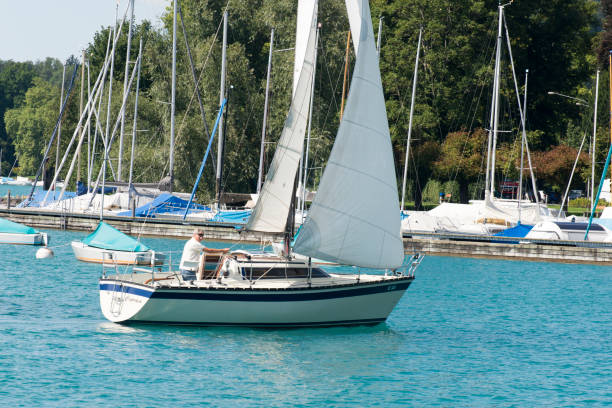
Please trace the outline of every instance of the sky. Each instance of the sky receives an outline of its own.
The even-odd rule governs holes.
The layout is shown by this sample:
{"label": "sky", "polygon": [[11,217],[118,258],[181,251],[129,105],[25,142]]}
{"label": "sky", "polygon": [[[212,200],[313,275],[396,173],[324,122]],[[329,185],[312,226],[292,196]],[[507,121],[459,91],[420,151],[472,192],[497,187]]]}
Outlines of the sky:
{"label": "sky", "polygon": [[[27,61],[43,60],[48,56],[64,61],[71,55],[79,56],[81,52],[93,39],[94,33],[114,22],[116,6],[119,3],[119,19],[123,15],[129,0],[0,0],[0,60]],[[171,4],[171,0],[135,0],[135,18],[136,22],[146,19],[151,21],[154,26],[161,26],[160,18],[166,7]]]}

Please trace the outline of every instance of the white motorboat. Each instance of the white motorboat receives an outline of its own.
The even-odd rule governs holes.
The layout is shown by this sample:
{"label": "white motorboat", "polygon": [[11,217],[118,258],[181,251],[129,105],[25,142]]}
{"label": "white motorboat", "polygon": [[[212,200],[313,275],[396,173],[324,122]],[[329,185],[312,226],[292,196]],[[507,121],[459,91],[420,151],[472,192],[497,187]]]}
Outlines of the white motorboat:
{"label": "white motorboat", "polygon": [[[140,251],[136,252],[128,251],[112,250],[94,247],[85,244],[79,241],[72,241],[71,246],[76,258],[80,261],[92,263],[112,263],[120,265],[150,265],[153,254],[151,250],[145,251]],[[156,264],[161,264],[165,258],[165,255],[161,254],[155,254]]]}
{"label": "white motorboat", "polygon": [[48,241],[47,233],[41,232],[33,228],[1,218],[0,219],[0,243],[9,244],[38,245],[47,245]]}
{"label": "white motorboat", "polygon": [[80,261],[94,263],[105,263],[121,265],[150,265],[154,258],[156,264],[162,264],[165,259],[165,255],[159,253],[154,255],[154,251],[137,240],[123,233],[104,222],[100,222],[96,230],[81,241],[73,241],[71,245],[76,258]]}
{"label": "white motorboat", "polygon": [[[131,273],[103,274],[99,281],[100,305],[104,316],[114,322],[122,322],[268,327],[373,324],[385,321],[414,278],[414,272],[423,258],[414,254],[406,264],[400,228],[400,214],[392,149],[368,0],[347,0],[347,7],[357,55],[351,90],[333,149],[307,217],[293,246],[294,253],[304,256],[302,261],[292,254],[284,256],[238,251],[223,255],[215,265],[209,265],[208,258],[199,264],[204,270],[197,280],[185,281],[177,272],[153,266],[149,268],[134,267]],[[289,113],[259,199],[246,226],[249,231],[286,232],[286,248],[293,235],[295,200],[295,182],[303,146],[313,80],[313,63],[317,33],[316,0],[300,1],[297,14],[308,13],[307,33],[302,32],[298,23],[297,42],[307,40],[303,63]],[[314,258],[354,267],[357,274],[330,273],[311,264]],[[361,268],[375,269],[378,273],[362,274]]]}

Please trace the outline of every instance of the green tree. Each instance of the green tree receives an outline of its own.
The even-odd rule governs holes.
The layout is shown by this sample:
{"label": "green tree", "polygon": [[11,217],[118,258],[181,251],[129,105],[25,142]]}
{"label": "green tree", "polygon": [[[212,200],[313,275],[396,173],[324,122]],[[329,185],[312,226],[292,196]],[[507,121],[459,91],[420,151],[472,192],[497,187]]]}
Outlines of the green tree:
{"label": "green tree", "polygon": [[45,146],[45,142],[51,134],[57,118],[57,103],[59,96],[58,90],[42,79],[36,77],[31,88],[26,92],[24,102],[21,107],[8,110],[5,114],[6,129],[9,136],[13,141],[15,148],[15,152],[19,162],[19,174],[26,175],[31,175],[35,174],[41,161]]}
{"label": "green tree", "polygon": [[487,138],[487,133],[482,129],[478,129],[471,133],[465,131],[450,133],[441,146],[439,159],[434,163],[438,178],[457,181],[459,185],[459,200],[463,203],[468,203],[468,186],[470,182],[478,177],[483,172],[483,161],[484,155],[482,154],[483,146],[486,142]]}

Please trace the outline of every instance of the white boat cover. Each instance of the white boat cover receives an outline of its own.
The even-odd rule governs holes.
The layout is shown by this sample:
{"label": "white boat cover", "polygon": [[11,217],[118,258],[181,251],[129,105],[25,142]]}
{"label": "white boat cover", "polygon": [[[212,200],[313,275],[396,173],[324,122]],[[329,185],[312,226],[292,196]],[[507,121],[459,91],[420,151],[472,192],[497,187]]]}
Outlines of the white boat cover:
{"label": "white boat cover", "polygon": [[313,13],[312,17],[306,55],[300,75],[297,89],[292,101],[288,116],[286,121],[257,203],[246,226],[246,230],[266,232],[283,232],[286,226],[297,172],[303,149],[310,102],[311,89],[313,81],[313,76],[317,19],[317,14]]}
{"label": "white boat cover", "polygon": [[296,239],[293,250],[299,254],[342,264],[373,268],[397,268],[403,264],[404,252],[400,228],[400,214],[394,163],[384,97],[369,7],[367,0],[353,0],[361,2],[361,27],[358,53],[346,107],[330,157],[321,180],[317,194],[309,211],[309,215]]}

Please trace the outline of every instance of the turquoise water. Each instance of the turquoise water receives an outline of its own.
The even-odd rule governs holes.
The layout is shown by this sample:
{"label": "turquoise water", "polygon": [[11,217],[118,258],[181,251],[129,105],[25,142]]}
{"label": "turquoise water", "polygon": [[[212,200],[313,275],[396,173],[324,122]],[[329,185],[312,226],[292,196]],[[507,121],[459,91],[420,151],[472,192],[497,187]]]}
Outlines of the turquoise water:
{"label": "turquoise water", "polygon": [[[117,325],[105,321],[99,310],[97,282],[101,267],[76,262],[68,245],[70,240],[83,237],[84,233],[50,231],[56,255],[52,260],[36,261],[34,247],[0,246],[0,406],[228,406],[373,406],[388,407],[411,406],[521,406],[603,406],[612,404],[612,271],[610,267],[432,257],[425,258],[415,280],[385,324],[369,327],[280,330]],[[144,243],[159,250],[179,250],[185,241],[164,239],[144,239]]]}
{"label": "turquoise water", "polygon": [[[0,184],[0,197],[4,197],[7,196],[9,189],[12,197],[29,195],[32,187],[30,186],[9,185],[5,184]],[[38,190],[42,187],[37,187]]]}

